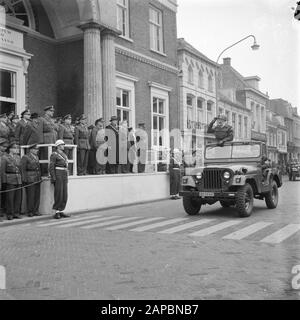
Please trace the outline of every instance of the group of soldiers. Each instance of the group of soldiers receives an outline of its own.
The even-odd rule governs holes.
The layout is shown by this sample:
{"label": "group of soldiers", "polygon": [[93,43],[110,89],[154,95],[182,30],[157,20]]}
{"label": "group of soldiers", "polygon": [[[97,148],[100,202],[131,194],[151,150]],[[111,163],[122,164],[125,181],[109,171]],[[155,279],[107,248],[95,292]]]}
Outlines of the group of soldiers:
{"label": "group of soldiers", "polygon": [[[64,145],[62,154],[66,154],[66,163],[73,157],[72,146],[77,144],[77,175],[126,173],[133,172],[133,164],[136,158],[139,157],[137,168],[139,173],[145,172],[147,141],[144,122],[138,125],[139,135],[135,135],[133,128],[128,128],[127,120],[120,122],[116,116],[111,116],[110,123],[106,126],[102,118],[96,120],[94,125],[88,127],[86,115],[82,115],[76,119],[75,125],[72,121],[72,116],[68,114],[61,118],[54,118],[54,106],[47,106],[44,110],[44,115],[40,116],[36,113],[31,113],[29,109],[23,111],[20,118],[13,113],[0,115],[0,166],[1,170],[0,181],[1,212],[0,221],[5,211],[8,219],[21,219],[22,197],[26,192],[26,215],[31,216],[41,215],[38,211],[40,200],[40,192],[41,176],[50,175],[52,180],[55,175],[53,169],[51,173],[51,161],[56,158],[51,155],[50,168],[39,161],[48,159],[48,149],[38,146],[43,144],[56,146],[58,140]],[[100,146],[104,146],[104,156],[111,159],[103,163],[99,162],[97,152]],[[142,146],[144,141],[145,146],[142,150],[137,148],[138,141]],[[25,150],[20,158],[20,149],[22,145]],[[63,205],[54,206],[58,212]],[[60,192],[65,188],[55,188]],[[108,139],[112,135],[116,139]],[[66,168],[70,171],[70,163]],[[65,201],[62,196],[61,204]],[[129,157],[129,148],[132,152]]]}

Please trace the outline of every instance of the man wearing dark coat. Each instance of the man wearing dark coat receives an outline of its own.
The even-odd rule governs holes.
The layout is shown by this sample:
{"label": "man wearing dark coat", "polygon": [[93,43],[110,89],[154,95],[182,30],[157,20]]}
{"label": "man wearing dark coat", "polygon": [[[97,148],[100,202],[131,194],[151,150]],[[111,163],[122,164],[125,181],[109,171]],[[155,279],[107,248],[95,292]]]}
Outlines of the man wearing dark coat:
{"label": "man wearing dark coat", "polygon": [[27,211],[27,215],[30,217],[36,216],[40,216],[39,210],[40,200],[41,173],[38,155],[39,149],[36,144],[34,144],[29,146],[29,152],[21,158],[21,165],[22,179],[23,183],[26,187]]}
{"label": "man wearing dark coat", "polygon": [[[6,150],[8,146],[8,143],[6,139],[2,138],[0,138],[0,173],[2,173],[2,166],[4,157],[7,155]],[[0,222],[2,222],[3,215],[5,204],[5,195],[0,193]],[[2,191],[5,189],[5,185],[3,179],[2,174],[0,174],[0,191]]]}
{"label": "man wearing dark coat", "polygon": [[105,141],[107,142],[108,146],[108,154],[107,173],[112,174],[117,174],[119,171],[119,129],[117,123],[118,123],[118,119],[116,116],[112,116],[110,120],[111,123],[105,128]]}
{"label": "man wearing dark coat", "polygon": [[40,140],[39,120],[39,115],[36,113],[32,113],[31,117],[31,121],[26,125],[23,136],[22,141],[23,139],[23,144],[26,145],[38,144]]}
{"label": "man wearing dark coat", "polygon": [[[215,136],[217,141],[217,145],[222,146],[220,147],[224,146],[224,143],[228,141],[232,141],[234,136],[233,130],[231,126],[227,124],[226,123],[227,119],[225,115],[218,115],[220,116],[214,118],[211,122],[208,127],[207,133],[216,135]],[[217,120],[217,124],[215,127],[214,125]]]}
{"label": "man wearing dark coat", "polygon": [[77,146],[77,152],[78,156],[77,159],[78,175],[86,175],[87,173],[88,159],[88,154],[90,149],[89,138],[89,130],[87,126],[87,119],[85,115],[82,115],[79,119],[79,123],[75,128],[75,143]]}
{"label": "man wearing dark coat", "polygon": [[17,143],[21,145],[25,145],[24,142],[23,137],[24,139],[24,134],[26,126],[29,124],[31,115],[30,110],[26,110],[21,113],[21,120],[17,123],[15,131],[15,138]]}

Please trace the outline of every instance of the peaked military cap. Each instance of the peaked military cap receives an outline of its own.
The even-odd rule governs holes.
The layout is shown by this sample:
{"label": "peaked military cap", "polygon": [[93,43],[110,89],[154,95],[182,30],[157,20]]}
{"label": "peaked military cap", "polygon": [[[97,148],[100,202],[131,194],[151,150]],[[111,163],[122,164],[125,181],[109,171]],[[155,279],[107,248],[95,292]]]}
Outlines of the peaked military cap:
{"label": "peaked military cap", "polygon": [[63,119],[64,120],[68,119],[72,119],[72,118],[71,114],[68,114],[64,116]]}
{"label": "peaked military cap", "polygon": [[28,149],[31,149],[36,148],[38,144],[36,143],[34,144],[32,144],[28,146]]}
{"label": "peaked military cap", "polygon": [[112,116],[110,120],[111,121],[118,121],[118,117],[116,116]]}
{"label": "peaked military cap", "polygon": [[31,115],[31,119],[37,119],[39,117],[38,113],[32,113]]}
{"label": "peaked military cap", "polygon": [[88,118],[83,114],[78,118],[78,121],[85,120]]}
{"label": "peaked military cap", "polygon": [[221,114],[219,114],[217,118],[221,120],[227,121],[227,117],[225,115]]}
{"label": "peaked military cap", "polygon": [[46,106],[44,109],[44,111],[55,111],[55,109],[53,105],[49,106]]}
{"label": "peaked military cap", "polygon": [[30,114],[30,110],[28,109],[26,110],[25,110],[21,113],[21,117],[24,117],[25,114]]}

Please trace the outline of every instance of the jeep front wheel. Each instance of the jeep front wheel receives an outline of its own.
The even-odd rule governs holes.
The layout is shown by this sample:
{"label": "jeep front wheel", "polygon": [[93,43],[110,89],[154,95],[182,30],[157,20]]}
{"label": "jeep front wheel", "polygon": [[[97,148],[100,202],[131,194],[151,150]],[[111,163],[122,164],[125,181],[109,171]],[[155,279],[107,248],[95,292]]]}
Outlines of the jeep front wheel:
{"label": "jeep front wheel", "polygon": [[232,203],[227,201],[221,200],[220,199],[220,203],[223,208],[228,208],[233,205],[235,204]]}
{"label": "jeep front wheel", "polygon": [[248,217],[251,215],[253,208],[254,201],[254,197],[253,190],[250,184],[248,184],[248,183],[238,189],[236,197],[236,207],[240,217]]}
{"label": "jeep front wheel", "polygon": [[268,208],[271,209],[275,209],[277,207],[279,195],[278,192],[278,187],[276,182],[272,180],[271,191],[266,194],[265,198],[265,202]]}
{"label": "jeep front wheel", "polygon": [[190,215],[194,215],[198,214],[201,208],[201,204],[200,200],[194,199],[196,198],[188,197],[183,197],[183,206],[184,208],[186,213]]}

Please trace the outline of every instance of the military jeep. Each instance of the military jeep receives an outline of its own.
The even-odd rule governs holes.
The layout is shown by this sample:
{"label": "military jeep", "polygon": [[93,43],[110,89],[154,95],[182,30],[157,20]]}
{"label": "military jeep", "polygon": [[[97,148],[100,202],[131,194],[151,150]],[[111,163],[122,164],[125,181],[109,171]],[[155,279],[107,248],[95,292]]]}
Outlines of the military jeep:
{"label": "military jeep", "polygon": [[248,217],[251,215],[254,203],[254,199],[265,200],[266,206],[270,209],[276,208],[278,203],[278,190],[282,185],[282,179],[281,174],[277,168],[263,168],[263,158],[266,154],[266,145],[261,142],[254,142],[226,142],[223,147],[216,144],[211,144],[206,146],[204,156],[204,167],[196,167],[190,170],[189,174],[185,173],[185,175],[182,179],[180,195],[183,197],[183,206],[186,212],[190,215],[198,214],[202,206],[207,204],[211,205],[219,201],[222,207],[235,206],[240,217]]}
{"label": "military jeep", "polygon": [[296,181],[296,178],[299,177],[300,177],[300,166],[299,162],[295,161],[292,161],[288,167],[288,173],[290,182],[291,181]]}

